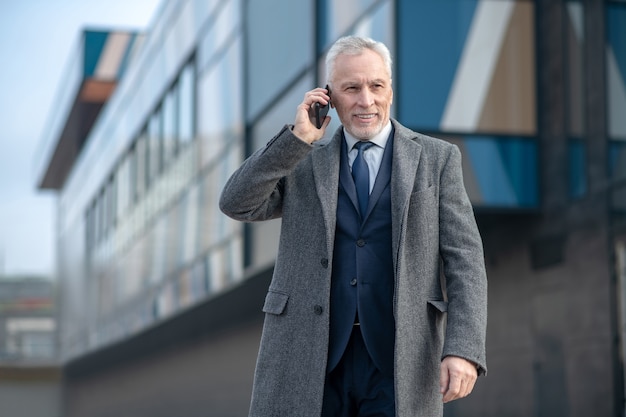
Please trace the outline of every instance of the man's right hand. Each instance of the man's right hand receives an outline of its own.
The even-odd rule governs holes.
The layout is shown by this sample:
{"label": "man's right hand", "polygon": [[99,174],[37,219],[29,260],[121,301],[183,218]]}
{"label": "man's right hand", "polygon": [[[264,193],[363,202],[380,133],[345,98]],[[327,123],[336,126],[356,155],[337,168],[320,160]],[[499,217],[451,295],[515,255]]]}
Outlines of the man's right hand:
{"label": "man's right hand", "polygon": [[327,126],[330,123],[331,117],[327,115],[324,120],[322,126],[318,129],[315,124],[315,117],[313,109],[314,103],[319,103],[325,105],[329,103],[330,98],[326,89],[322,88],[317,88],[310,91],[305,94],[303,102],[297,107],[297,111],[293,129],[293,133],[299,138],[307,143],[312,144],[323,137]]}

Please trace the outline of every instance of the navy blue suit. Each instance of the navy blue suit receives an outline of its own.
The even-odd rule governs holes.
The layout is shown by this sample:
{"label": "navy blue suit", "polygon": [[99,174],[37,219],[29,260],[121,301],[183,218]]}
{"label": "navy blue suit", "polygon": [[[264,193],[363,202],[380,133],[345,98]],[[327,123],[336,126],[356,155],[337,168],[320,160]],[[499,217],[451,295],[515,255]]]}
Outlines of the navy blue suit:
{"label": "navy blue suit", "polygon": [[360,328],[368,353],[378,369],[386,375],[393,375],[394,365],[394,337],[395,333],[393,311],[394,277],[392,251],[391,203],[390,182],[391,178],[393,137],[393,130],[387,142],[375,184],[369,198],[368,209],[364,216],[359,213],[356,191],[348,162],[348,151],[344,138],[342,146],[337,211],[337,219],[333,260],[331,295],[329,356],[327,370],[331,371],[337,366],[348,344],[357,316],[360,323]]}

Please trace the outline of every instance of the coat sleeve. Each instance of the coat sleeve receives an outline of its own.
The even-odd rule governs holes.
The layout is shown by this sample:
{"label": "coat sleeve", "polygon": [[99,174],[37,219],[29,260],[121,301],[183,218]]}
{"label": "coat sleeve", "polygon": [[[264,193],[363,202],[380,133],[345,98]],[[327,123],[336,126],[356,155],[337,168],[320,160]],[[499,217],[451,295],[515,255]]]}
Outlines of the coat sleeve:
{"label": "coat sleeve", "polygon": [[479,365],[479,375],[487,372],[485,347],[487,316],[487,282],[482,242],[476,223],[472,207],[464,187],[461,166],[461,155],[457,146],[451,146],[447,161],[441,171],[440,186],[440,213],[439,217],[440,249],[448,299],[447,323],[443,357],[451,355],[462,357]]}
{"label": "coat sleeve", "polygon": [[295,136],[289,126],[285,126],[281,131],[268,142],[266,146],[256,151],[236,170],[225,184],[220,197],[219,206],[223,213],[234,219],[248,222],[265,220],[282,217],[283,182],[285,177],[289,175],[301,160],[310,152],[313,147]]}

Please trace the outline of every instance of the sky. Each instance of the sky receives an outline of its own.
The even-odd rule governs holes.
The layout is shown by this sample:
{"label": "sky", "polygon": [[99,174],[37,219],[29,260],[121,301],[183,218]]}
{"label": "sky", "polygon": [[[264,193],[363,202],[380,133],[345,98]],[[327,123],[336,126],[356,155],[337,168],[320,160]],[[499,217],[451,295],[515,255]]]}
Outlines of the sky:
{"label": "sky", "polygon": [[37,190],[35,157],[37,150],[41,148],[42,138],[69,60],[78,53],[77,44],[81,31],[86,28],[107,29],[148,29],[160,6],[161,0],[0,0],[0,276],[13,276],[34,275],[54,278],[56,268],[55,245],[56,192]]}

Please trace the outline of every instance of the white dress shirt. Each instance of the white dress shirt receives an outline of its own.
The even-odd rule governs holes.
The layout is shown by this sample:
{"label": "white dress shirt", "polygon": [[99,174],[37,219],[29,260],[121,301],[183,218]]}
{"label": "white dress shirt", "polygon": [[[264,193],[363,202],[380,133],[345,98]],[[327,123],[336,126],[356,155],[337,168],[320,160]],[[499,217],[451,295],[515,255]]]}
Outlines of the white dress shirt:
{"label": "white dress shirt", "polygon": [[[391,122],[387,122],[389,123],[375,136],[368,142],[375,144],[364,151],[363,156],[367,164],[369,172],[369,192],[371,193],[381,164],[384,152],[392,127]],[[348,152],[348,161],[351,169],[352,165],[358,154],[358,150],[353,146],[360,141],[351,135],[344,129],[344,135],[346,140]]]}

